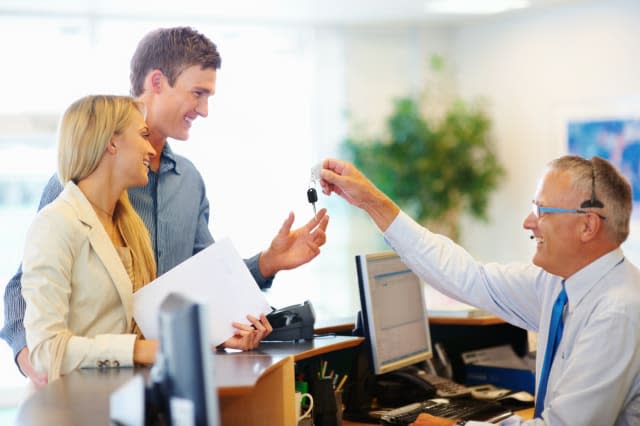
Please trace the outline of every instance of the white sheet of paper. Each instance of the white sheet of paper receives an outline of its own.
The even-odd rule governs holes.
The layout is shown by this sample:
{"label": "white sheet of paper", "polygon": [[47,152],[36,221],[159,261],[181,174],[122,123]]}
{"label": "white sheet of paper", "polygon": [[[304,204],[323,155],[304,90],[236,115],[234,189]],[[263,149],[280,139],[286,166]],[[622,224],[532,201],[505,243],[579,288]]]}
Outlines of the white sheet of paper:
{"label": "white sheet of paper", "polygon": [[257,285],[245,263],[229,239],[225,238],[208,247],[175,267],[145,286],[134,294],[134,318],[146,338],[153,339],[159,338],[158,325],[158,318],[160,306],[165,297],[172,292],[180,293],[196,301],[208,305],[209,327],[211,333],[211,344],[217,346],[233,335],[232,321],[249,324],[246,315],[250,314],[258,318],[261,313],[268,313],[272,310],[264,295]]}

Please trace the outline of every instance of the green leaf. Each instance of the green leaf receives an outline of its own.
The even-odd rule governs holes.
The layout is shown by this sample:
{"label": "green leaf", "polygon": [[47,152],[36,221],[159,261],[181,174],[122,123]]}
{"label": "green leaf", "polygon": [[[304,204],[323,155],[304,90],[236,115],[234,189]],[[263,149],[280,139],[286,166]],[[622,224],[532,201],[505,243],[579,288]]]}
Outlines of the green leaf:
{"label": "green leaf", "polygon": [[[358,140],[350,138],[344,141],[343,146],[346,156],[382,190],[410,214],[420,222],[450,220],[452,213],[466,211],[478,219],[486,220],[490,195],[497,187],[505,172],[499,162],[489,141],[490,121],[480,105],[470,105],[460,100],[454,102],[439,123],[429,123],[422,113],[416,100],[408,97],[395,99],[393,112],[386,121],[388,133],[387,139]],[[452,225],[454,235],[457,231],[457,223]]]}

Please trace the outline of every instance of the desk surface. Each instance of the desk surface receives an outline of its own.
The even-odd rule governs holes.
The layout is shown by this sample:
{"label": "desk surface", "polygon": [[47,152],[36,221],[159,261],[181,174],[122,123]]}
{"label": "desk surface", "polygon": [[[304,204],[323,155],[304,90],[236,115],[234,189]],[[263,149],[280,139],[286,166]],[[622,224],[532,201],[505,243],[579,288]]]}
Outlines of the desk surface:
{"label": "desk surface", "polygon": [[[78,425],[109,424],[109,400],[110,394],[137,374],[143,374],[146,378],[149,372],[149,368],[122,368],[118,369],[82,369],[73,372],[37,391],[19,406],[16,425],[41,425],[45,424]],[[330,352],[357,346],[364,340],[356,337],[334,336],[330,338],[322,338],[296,343],[262,343],[258,349],[250,352],[217,352],[214,357],[214,367],[219,396],[223,398],[247,395],[268,372],[277,368],[292,358],[297,361]]]}
{"label": "desk surface", "polygon": [[[460,317],[429,317],[428,320],[430,324],[439,325],[466,325],[479,326],[501,324],[506,322],[497,316],[481,316],[479,317],[468,317],[464,318]],[[351,331],[354,327],[354,318],[350,317],[343,317],[326,320],[322,320],[316,321],[315,331],[320,334],[325,333],[342,333]]]}
{"label": "desk surface", "polygon": [[257,350],[246,352],[220,352],[216,354],[214,367],[216,374],[216,382],[219,387],[219,395],[237,394],[250,391],[261,376],[281,360],[292,355],[295,361],[299,361],[325,353],[332,352],[357,346],[365,339],[359,337],[331,336],[295,343],[283,342],[279,343],[275,342],[262,343]]}

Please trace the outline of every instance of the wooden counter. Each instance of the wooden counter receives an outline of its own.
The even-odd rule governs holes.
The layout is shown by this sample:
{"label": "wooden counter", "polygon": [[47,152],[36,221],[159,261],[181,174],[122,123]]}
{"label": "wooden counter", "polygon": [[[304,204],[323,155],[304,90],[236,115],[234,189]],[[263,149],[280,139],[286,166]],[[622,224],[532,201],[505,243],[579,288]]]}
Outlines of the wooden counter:
{"label": "wooden counter", "polygon": [[[340,336],[333,336],[296,343],[264,343],[256,350],[248,352],[229,351],[215,353],[214,366],[222,425],[254,425],[295,426],[294,387],[294,362],[327,353],[357,346],[362,342],[363,338]],[[109,398],[112,392],[138,374],[148,377],[149,368],[121,368],[117,369],[82,369],[65,376],[36,392],[19,406],[16,425],[38,426],[47,424],[56,425],[109,425]]]}

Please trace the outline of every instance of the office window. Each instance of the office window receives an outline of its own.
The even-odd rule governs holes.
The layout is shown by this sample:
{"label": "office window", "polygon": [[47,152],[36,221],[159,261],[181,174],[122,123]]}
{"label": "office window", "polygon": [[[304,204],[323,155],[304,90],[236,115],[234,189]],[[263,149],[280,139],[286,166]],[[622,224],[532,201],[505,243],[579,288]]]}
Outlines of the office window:
{"label": "office window", "polygon": [[[248,257],[267,247],[291,210],[296,216],[294,227],[301,226],[312,217],[312,209],[305,198],[310,182],[310,168],[327,155],[337,155],[343,110],[339,37],[307,29],[189,22],[216,42],[222,55],[222,68],[218,74],[216,95],[210,100],[209,117],[197,119],[188,142],[171,141],[174,150],[190,158],[201,172],[205,180],[211,205],[210,227],[215,238],[229,237],[243,256]],[[78,97],[93,93],[128,94],[129,61],[138,40],[152,28],[186,23],[144,20],[71,17],[3,16],[0,20],[0,47],[7,61],[0,84],[0,159],[0,218],[3,236],[0,240],[0,291],[14,273],[20,262],[25,232],[35,213],[42,188],[55,169],[56,125],[63,110]],[[320,195],[318,207],[328,207],[331,215],[328,242],[319,258],[297,270],[281,272],[267,296],[272,306],[281,307],[311,299],[320,318],[353,316],[358,304],[353,253],[358,250],[349,235],[361,226],[369,232],[361,241],[373,250],[382,246],[380,237],[375,234],[363,214],[354,211],[341,200]],[[17,401],[26,381],[16,371],[7,345],[0,342],[0,405]],[[367,245],[372,238],[377,246]]]}

